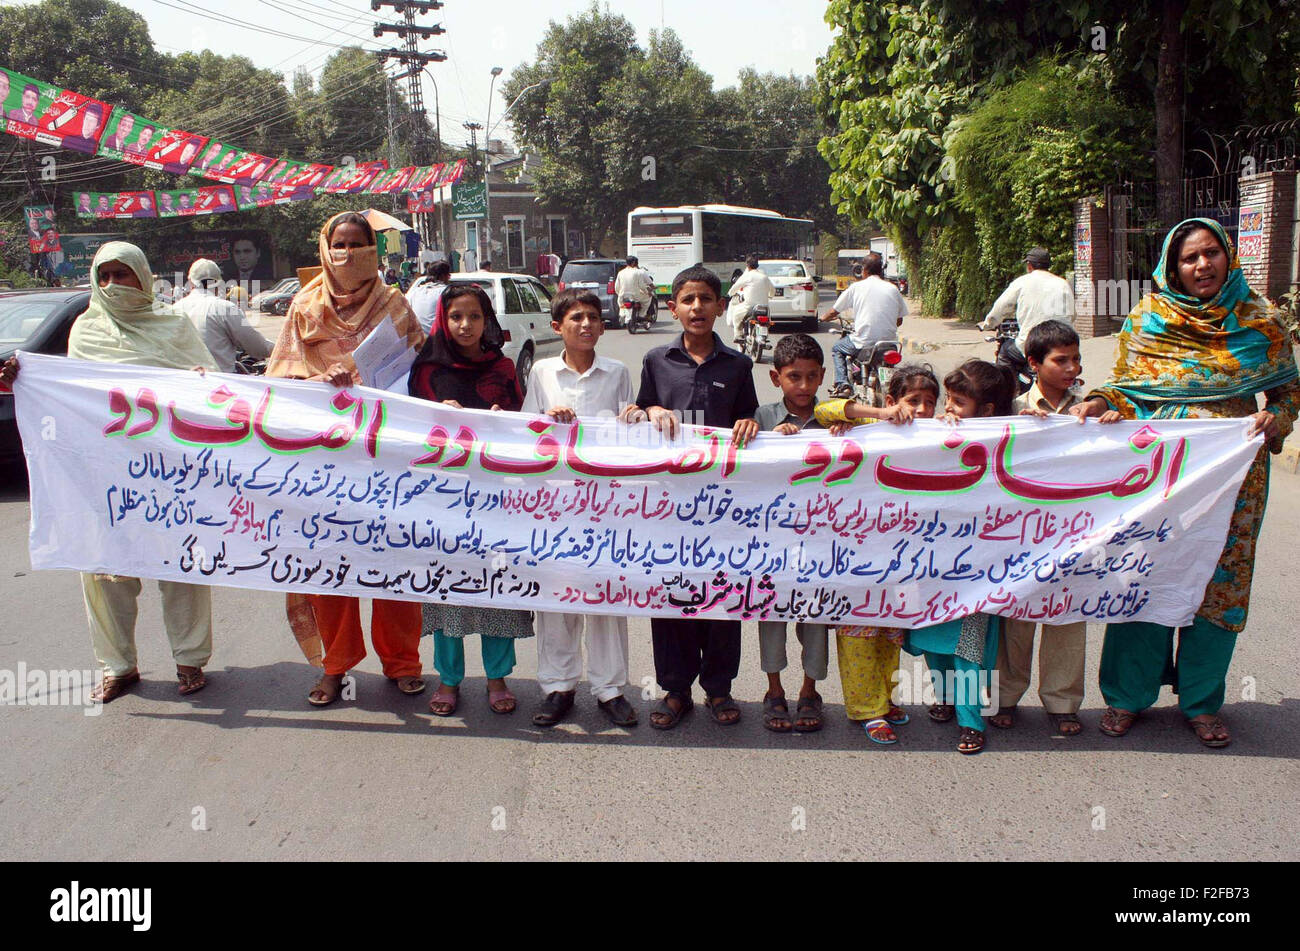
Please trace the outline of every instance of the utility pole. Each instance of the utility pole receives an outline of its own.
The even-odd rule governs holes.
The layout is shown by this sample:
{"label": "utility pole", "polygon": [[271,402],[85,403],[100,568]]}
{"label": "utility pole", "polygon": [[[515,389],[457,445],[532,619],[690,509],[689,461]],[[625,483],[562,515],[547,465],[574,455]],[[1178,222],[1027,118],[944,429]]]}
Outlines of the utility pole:
{"label": "utility pole", "polygon": [[[418,39],[428,39],[446,32],[440,22],[431,26],[416,25],[416,18],[443,7],[441,0],[370,0],[371,9],[376,12],[387,6],[404,17],[401,23],[374,23],[374,36],[380,37],[387,33],[395,34],[404,41],[403,49],[391,48],[376,52],[382,61],[396,60],[406,67],[405,71],[396,75],[393,80],[407,79],[408,100],[415,118],[415,131],[412,149],[412,163],[418,166],[429,164],[432,150],[428,147],[427,114],[423,99],[421,77],[427,63],[446,61],[446,52],[440,50],[421,52],[418,48]],[[419,214],[416,223],[426,243],[431,239],[428,216]],[[435,119],[440,129],[440,115]],[[436,150],[441,151],[440,140]]]}

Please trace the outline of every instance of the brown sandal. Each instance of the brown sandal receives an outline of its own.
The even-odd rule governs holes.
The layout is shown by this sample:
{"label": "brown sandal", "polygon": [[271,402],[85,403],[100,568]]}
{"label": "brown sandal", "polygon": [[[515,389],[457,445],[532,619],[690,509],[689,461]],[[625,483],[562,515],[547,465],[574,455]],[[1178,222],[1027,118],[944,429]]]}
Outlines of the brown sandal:
{"label": "brown sandal", "polygon": [[936,703],[928,708],[928,715],[934,722],[945,723],[951,721],[955,715],[955,706],[948,704]]}
{"label": "brown sandal", "polygon": [[91,690],[91,698],[92,702],[108,703],[125,693],[130,687],[140,681],[140,675],[137,669],[122,675],[116,675],[104,674],[99,684]]}
{"label": "brown sandal", "polygon": [[399,691],[407,695],[417,695],[423,692],[426,687],[425,681],[420,676],[402,676],[404,677],[389,678]]}
{"label": "brown sandal", "polygon": [[[1082,724],[1077,715],[1072,713],[1062,714],[1048,714],[1053,721],[1056,729],[1056,735],[1064,737],[1076,736],[1082,732]],[[1067,726],[1073,727],[1067,730]]]}
{"label": "brown sandal", "polygon": [[1188,725],[1196,734],[1198,738],[1207,748],[1221,748],[1229,745],[1231,739],[1226,726],[1219,716],[1205,714],[1211,719],[1205,720],[1197,718],[1191,718],[1187,720]]}
{"label": "brown sandal", "polygon": [[971,728],[961,727],[959,743],[957,748],[959,752],[965,755],[972,755],[980,753],[983,749],[985,744],[985,732]]}
{"label": "brown sandal", "polygon": [[1138,718],[1138,714],[1130,711],[1125,711],[1108,705],[1099,722],[1099,728],[1104,734],[1115,737],[1122,737],[1130,730]]}
{"label": "brown sandal", "polygon": [[[342,692],[342,684],[346,675],[332,675],[324,674],[309,693],[308,700],[310,704],[321,707],[330,705],[338,700]],[[326,685],[328,680],[334,683]]]}
{"label": "brown sandal", "polygon": [[202,667],[177,665],[176,670],[179,686],[179,694],[183,696],[194,693],[204,688],[207,682]]}
{"label": "brown sandal", "polygon": [[994,726],[1000,729],[1011,729],[1014,725],[1014,715],[1017,708],[1014,706],[1000,707],[996,714],[989,718],[989,722]]}

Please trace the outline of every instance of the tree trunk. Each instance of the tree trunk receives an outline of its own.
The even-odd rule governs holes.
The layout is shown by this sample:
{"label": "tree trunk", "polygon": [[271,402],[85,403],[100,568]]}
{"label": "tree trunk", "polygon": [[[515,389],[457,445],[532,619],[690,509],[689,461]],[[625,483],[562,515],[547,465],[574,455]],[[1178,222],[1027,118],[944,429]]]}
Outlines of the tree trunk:
{"label": "tree trunk", "polygon": [[1184,215],[1182,182],[1183,172],[1184,45],[1181,22],[1186,9],[1186,0],[1162,0],[1161,39],[1157,67],[1157,81],[1155,95],[1155,113],[1156,135],[1155,166],[1157,182],[1157,215],[1162,227],[1173,227]]}

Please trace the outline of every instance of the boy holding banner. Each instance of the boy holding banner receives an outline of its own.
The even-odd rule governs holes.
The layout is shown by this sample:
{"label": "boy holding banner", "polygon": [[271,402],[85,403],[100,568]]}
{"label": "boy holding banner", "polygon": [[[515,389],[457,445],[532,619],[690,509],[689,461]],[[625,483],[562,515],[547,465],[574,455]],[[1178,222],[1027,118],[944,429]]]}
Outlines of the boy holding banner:
{"label": "boy holding banner", "polygon": [[[596,354],[596,346],[604,327],[600,300],[592,292],[568,289],[556,295],[551,308],[553,329],[562,337],[564,348],[560,356],[537,361],[529,376],[522,412],[547,415],[559,423],[572,423],[579,418],[616,417],[634,403],[630,375],[624,364]],[[584,625],[586,630],[588,675],[597,704],[616,726],[631,727],[638,723],[637,713],[622,693],[628,681],[628,641],[626,616],[537,611],[535,617],[538,657],[538,681],[545,699],[532,719],[536,726],[552,726],[562,721],[573,707],[577,684],[582,675],[582,644]]]}
{"label": "boy holding banner", "polygon": [[[699,264],[676,275],[669,306],[684,331],[673,343],[653,349],[644,357],[641,386],[634,407],[624,417],[630,422],[648,421],[670,438],[677,436],[684,416],[697,425],[732,428],[732,442],[743,448],[759,431],[754,415],[758,408],[750,358],[724,345],[712,328],[723,309],[720,280],[716,274]],[[650,620],[657,682],[668,693],[651,714],[651,726],[665,730],[673,728],[694,706],[690,690],[697,677],[706,693],[708,709],[718,724],[735,725],[741,713],[729,691],[738,672],[741,648],[741,623],[735,620],[654,617]]]}

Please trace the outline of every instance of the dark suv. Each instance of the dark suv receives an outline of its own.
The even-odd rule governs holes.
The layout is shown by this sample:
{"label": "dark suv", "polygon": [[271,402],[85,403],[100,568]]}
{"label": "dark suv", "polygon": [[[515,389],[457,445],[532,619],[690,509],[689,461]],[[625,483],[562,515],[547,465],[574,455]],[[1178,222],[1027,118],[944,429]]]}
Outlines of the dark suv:
{"label": "dark suv", "polygon": [[606,326],[619,327],[618,303],[614,291],[614,284],[617,274],[625,265],[625,260],[595,258],[571,259],[563,265],[558,280],[557,290],[572,288],[590,290],[600,298]]}

